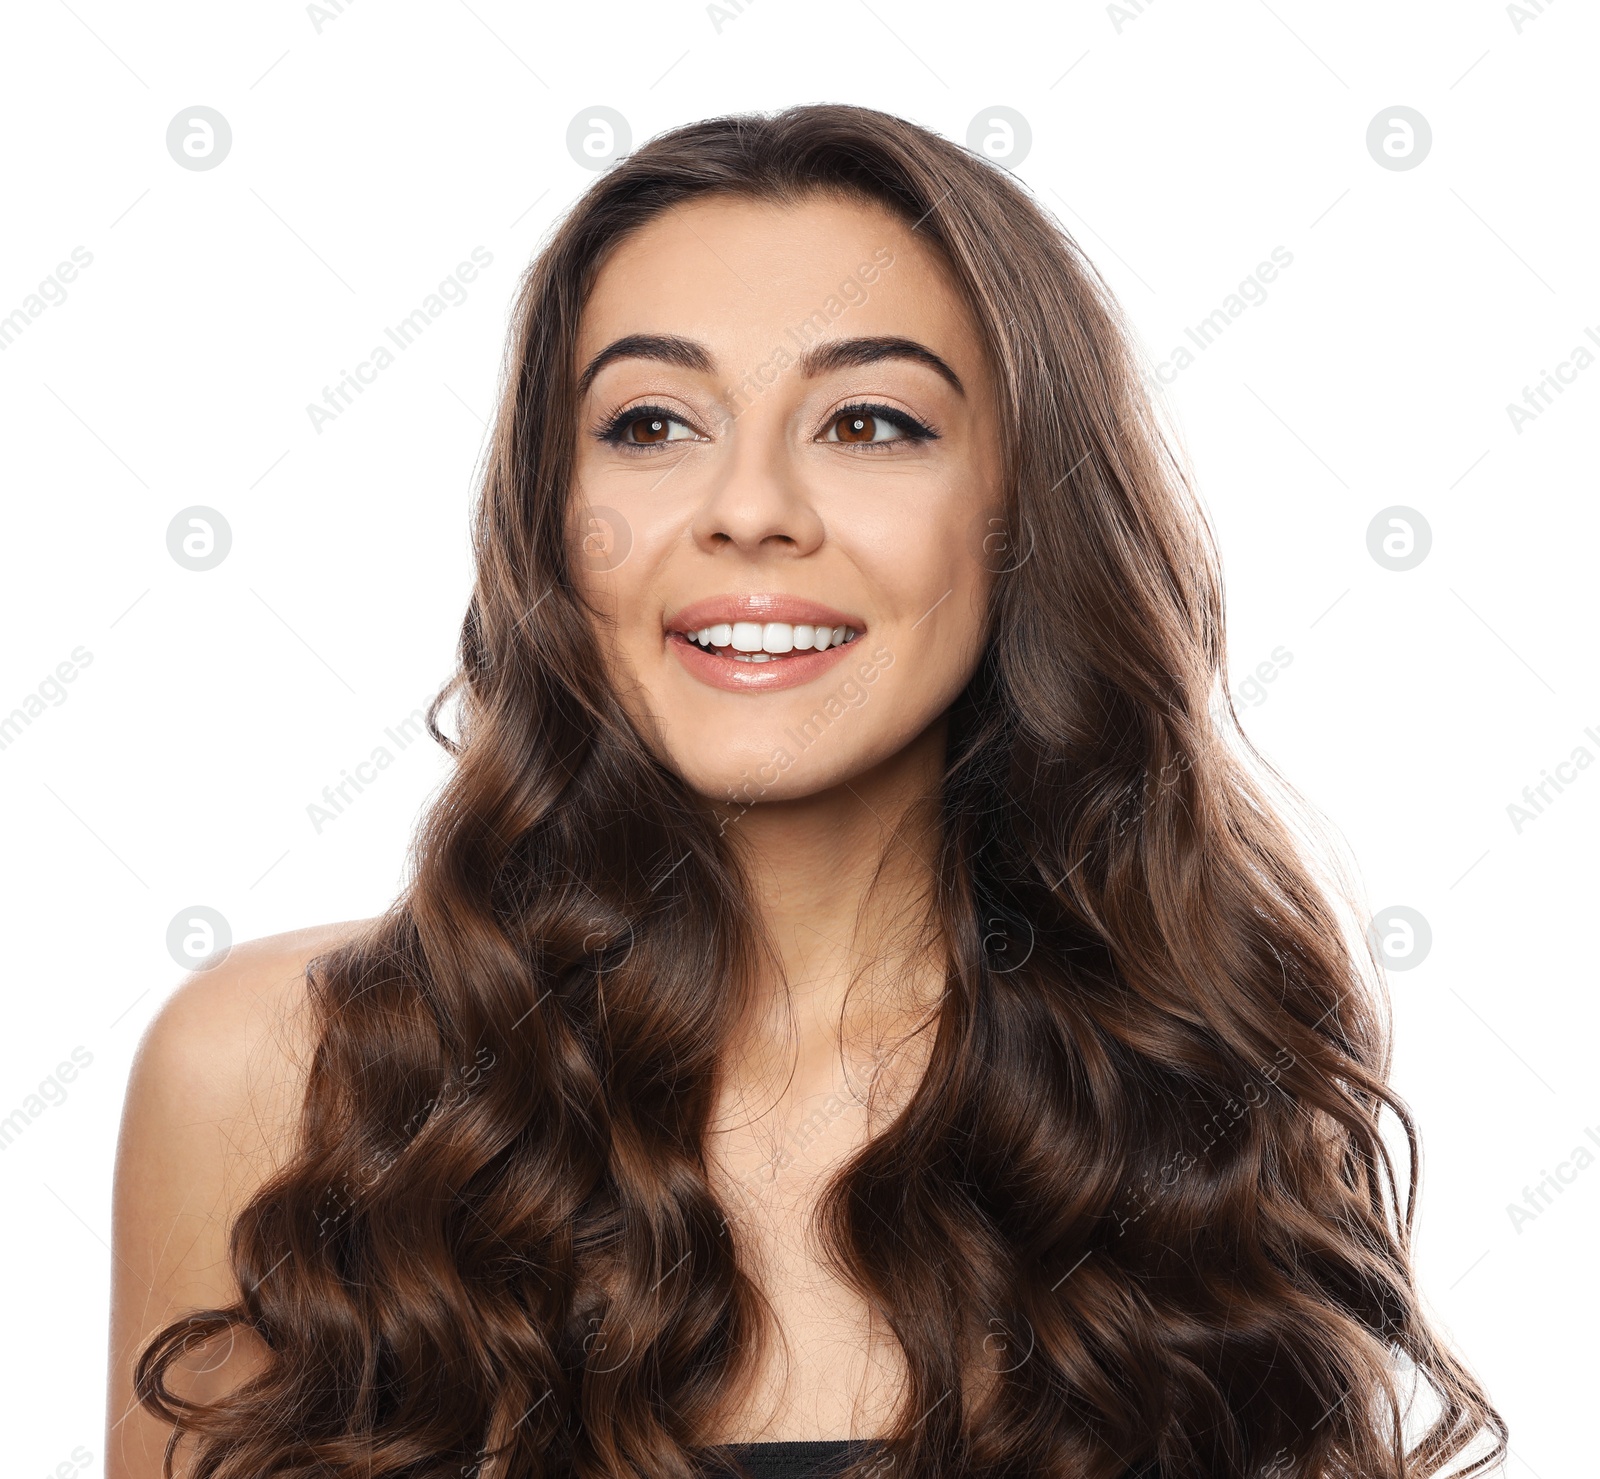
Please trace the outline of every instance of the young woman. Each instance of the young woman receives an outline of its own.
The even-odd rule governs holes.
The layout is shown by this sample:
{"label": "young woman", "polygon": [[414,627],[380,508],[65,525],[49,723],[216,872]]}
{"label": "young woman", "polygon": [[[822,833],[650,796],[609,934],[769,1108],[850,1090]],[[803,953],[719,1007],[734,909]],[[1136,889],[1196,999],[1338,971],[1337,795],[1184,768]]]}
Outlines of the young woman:
{"label": "young woman", "polygon": [[[1252,777],[1225,692],[1221,582],[1203,521],[1153,419],[1115,305],[1074,245],[1005,172],[901,119],[833,105],[684,126],[619,162],[582,197],[527,274],[476,527],[477,572],[455,675],[429,715],[457,768],[418,836],[412,883],[382,918],[251,943],[183,985],[148,1033],[129,1090],[117,1188],[111,1475],[178,1473],[203,1476],[687,1476],[712,1469],[1006,1476],[1420,1476],[1504,1451],[1501,1419],[1425,1318],[1407,1259],[1412,1202],[1379,1133],[1382,1109],[1412,1123],[1387,1084],[1384,1013],[1337,906]],[[435,726],[457,692],[458,736]]]}

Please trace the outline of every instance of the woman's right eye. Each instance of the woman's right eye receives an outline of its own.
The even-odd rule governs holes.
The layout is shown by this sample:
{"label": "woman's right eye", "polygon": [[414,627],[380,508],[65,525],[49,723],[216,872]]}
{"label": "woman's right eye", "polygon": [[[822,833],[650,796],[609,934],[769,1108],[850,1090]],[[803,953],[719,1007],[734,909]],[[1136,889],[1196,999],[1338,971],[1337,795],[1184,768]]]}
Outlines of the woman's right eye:
{"label": "woman's right eye", "polygon": [[633,407],[621,413],[600,433],[602,440],[629,449],[642,449],[677,441],[696,439],[696,433],[681,419],[658,407]]}

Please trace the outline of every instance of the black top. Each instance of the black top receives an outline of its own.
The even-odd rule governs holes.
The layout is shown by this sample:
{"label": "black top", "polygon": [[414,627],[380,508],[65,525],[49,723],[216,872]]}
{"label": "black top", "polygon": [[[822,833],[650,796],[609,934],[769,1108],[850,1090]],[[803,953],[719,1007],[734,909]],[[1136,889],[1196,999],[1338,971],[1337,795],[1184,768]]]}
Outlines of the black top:
{"label": "black top", "polygon": [[766,1441],[719,1445],[714,1451],[734,1459],[752,1479],[832,1479],[872,1441],[865,1439],[842,1439],[838,1440]]}

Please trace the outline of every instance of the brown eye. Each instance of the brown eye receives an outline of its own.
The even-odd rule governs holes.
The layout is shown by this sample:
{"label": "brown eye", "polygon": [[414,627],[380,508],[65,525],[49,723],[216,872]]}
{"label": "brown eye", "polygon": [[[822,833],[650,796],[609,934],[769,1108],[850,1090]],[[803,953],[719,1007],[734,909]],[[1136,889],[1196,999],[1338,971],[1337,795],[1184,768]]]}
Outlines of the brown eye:
{"label": "brown eye", "polygon": [[897,445],[904,446],[938,439],[937,433],[906,413],[875,404],[855,404],[835,413],[821,439],[827,442],[848,444],[871,450],[890,450]]}
{"label": "brown eye", "polygon": [[627,409],[615,416],[605,428],[595,433],[601,440],[618,447],[628,449],[650,449],[670,443],[697,439],[694,430],[687,423],[664,408],[646,405]]}

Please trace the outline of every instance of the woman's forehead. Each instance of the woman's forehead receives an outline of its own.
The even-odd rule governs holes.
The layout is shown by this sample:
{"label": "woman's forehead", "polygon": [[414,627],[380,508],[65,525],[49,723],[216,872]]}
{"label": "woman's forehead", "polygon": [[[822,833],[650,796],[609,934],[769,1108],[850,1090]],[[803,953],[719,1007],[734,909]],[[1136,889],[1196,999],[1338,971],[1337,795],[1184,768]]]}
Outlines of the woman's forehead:
{"label": "woman's forehead", "polygon": [[790,204],[745,197],[714,196],[673,207],[635,230],[609,254],[586,301],[577,344],[577,361],[585,365],[608,344],[628,334],[675,334],[704,343],[724,371],[776,343],[796,353],[821,337],[897,334],[930,343],[966,377],[980,378],[982,353],[973,314],[936,248],[895,214],[868,201],[818,194]]}

